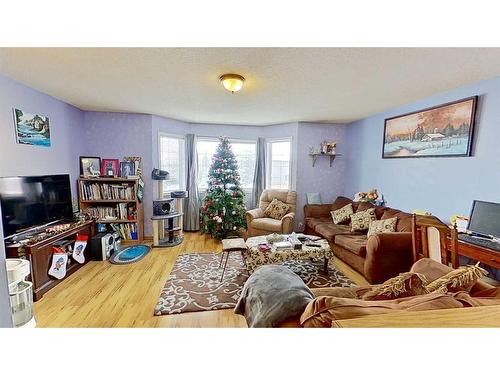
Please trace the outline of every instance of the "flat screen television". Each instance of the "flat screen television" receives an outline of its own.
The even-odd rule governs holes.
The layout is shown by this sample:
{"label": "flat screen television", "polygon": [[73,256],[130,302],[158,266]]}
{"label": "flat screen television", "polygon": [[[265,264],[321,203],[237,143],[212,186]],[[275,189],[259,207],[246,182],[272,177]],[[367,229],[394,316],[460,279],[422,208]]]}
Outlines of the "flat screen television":
{"label": "flat screen television", "polygon": [[27,230],[35,227],[66,219],[72,219],[73,215],[71,189],[69,175],[63,175],[28,176],[16,177],[0,177],[0,200],[4,237],[8,238]]}
{"label": "flat screen television", "polygon": [[500,238],[500,204],[497,203],[474,200],[473,203],[467,229],[474,233],[491,237]]}

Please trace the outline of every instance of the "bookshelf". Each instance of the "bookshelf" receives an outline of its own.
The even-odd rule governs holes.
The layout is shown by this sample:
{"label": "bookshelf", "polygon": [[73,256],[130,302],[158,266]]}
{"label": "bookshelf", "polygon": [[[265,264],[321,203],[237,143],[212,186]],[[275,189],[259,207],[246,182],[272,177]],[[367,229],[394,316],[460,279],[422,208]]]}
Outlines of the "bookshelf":
{"label": "bookshelf", "polygon": [[[116,178],[84,178],[82,177],[78,179],[78,195],[80,208],[82,212],[90,215],[96,224],[109,224],[121,234],[123,244],[134,244],[142,242],[144,238],[143,204],[137,199],[138,179]],[[137,239],[132,239],[132,231],[137,233]]]}

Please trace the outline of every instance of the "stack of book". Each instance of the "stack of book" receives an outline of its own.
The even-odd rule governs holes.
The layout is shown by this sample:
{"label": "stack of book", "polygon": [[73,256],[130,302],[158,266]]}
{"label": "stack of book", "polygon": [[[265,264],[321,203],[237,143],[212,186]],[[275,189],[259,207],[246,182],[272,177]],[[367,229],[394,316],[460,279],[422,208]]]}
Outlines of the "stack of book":
{"label": "stack of book", "polygon": [[88,182],[80,182],[80,188],[81,196],[83,200],[135,200],[135,188],[129,184],[118,185],[110,184],[104,184]]}
{"label": "stack of book", "polygon": [[84,210],[84,213],[88,214],[92,219],[100,221],[105,220],[114,220],[112,219],[127,220],[128,218],[128,210],[127,203],[120,203],[115,206],[101,206],[89,207]]}
{"label": "stack of book", "polygon": [[120,235],[123,240],[136,240],[137,238],[137,224],[135,223],[128,223],[126,224],[111,224],[112,228],[116,231],[118,231]]}

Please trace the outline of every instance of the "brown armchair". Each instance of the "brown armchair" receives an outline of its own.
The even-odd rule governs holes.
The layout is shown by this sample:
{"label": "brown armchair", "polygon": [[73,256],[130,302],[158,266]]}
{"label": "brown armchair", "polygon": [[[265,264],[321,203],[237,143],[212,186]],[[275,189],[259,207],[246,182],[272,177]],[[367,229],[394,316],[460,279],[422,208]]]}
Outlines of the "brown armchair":
{"label": "brown armchair", "polygon": [[[290,233],[293,231],[295,220],[296,204],[297,196],[295,191],[284,189],[265,189],[260,196],[259,207],[255,209],[246,212],[247,230],[247,237],[250,237],[275,233]],[[275,198],[291,206],[290,209],[286,215],[280,220],[273,219],[265,216],[264,211],[274,198]]]}

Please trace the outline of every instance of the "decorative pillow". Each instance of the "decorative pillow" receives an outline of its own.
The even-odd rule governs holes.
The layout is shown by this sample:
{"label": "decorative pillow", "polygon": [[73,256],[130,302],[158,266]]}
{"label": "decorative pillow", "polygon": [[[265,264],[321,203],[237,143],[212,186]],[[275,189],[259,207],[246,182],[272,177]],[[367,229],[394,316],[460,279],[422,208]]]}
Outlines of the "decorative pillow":
{"label": "decorative pillow", "polygon": [[264,211],[264,216],[269,217],[277,220],[281,220],[285,214],[289,211],[290,207],[289,205],[275,198],[274,198]]}
{"label": "decorative pillow", "polygon": [[388,300],[413,296],[428,294],[429,292],[426,287],[427,281],[425,275],[419,273],[407,272],[401,274],[386,281],[380,285],[374,286],[372,290],[363,295],[362,299],[367,300]]}
{"label": "decorative pillow", "polygon": [[370,223],[376,220],[375,210],[376,209],[372,208],[367,210],[358,212],[350,216],[351,220],[351,232],[368,230]]}
{"label": "decorative pillow", "polygon": [[321,193],[315,192],[311,193],[306,193],[307,199],[307,204],[322,204],[320,194]]}
{"label": "decorative pillow", "polygon": [[331,211],[331,214],[333,221],[334,224],[340,224],[340,223],[348,221],[352,214],[354,213],[352,204],[350,203],[337,210],[333,211]]}
{"label": "decorative pillow", "polygon": [[480,267],[479,268],[479,262],[472,266],[473,265],[462,266],[449,272],[449,273],[435,280],[427,285],[428,292],[439,291],[444,293],[449,292],[453,293],[461,291],[469,291],[479,279],[488,274],[488,272]]}
{"label": "decorative pillow", "polygon": [[394,217],[389,219],[383,220],[377,220],[370,222],[367,237],[371,236],[371,235],[379,233],[384,233],[395,232],[396,230],[396,223],[398,219],[398,218]]}

